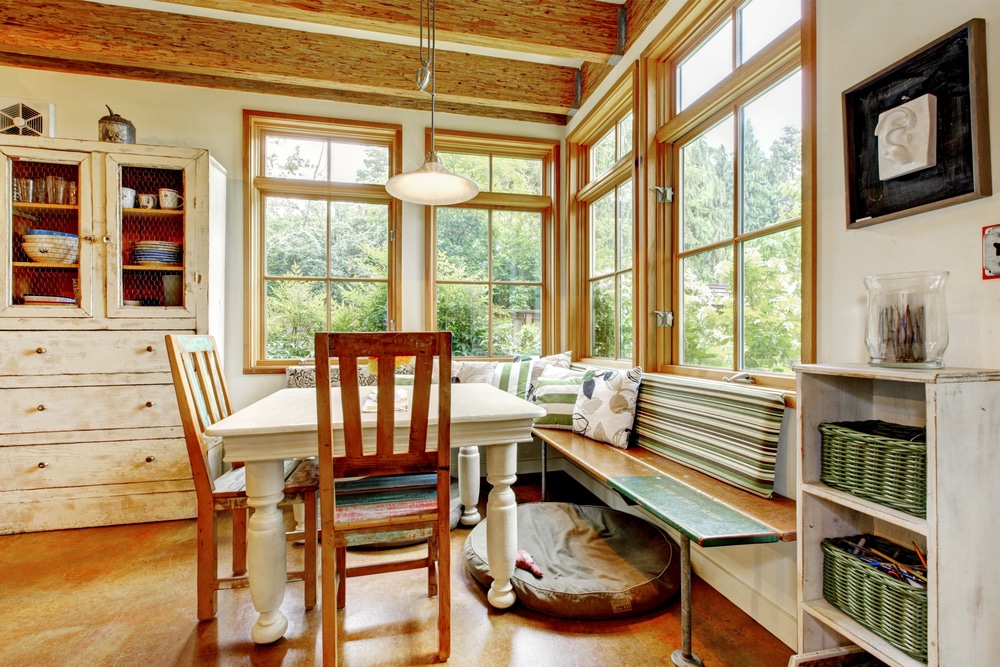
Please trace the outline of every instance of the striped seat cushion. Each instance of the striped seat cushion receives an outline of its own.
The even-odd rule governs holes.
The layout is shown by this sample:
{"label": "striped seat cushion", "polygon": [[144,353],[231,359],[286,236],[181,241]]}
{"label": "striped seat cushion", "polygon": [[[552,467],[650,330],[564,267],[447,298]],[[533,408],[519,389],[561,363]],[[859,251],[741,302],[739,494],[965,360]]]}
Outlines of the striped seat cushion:
{"label": "striped seat cushion", "polygon": [[635,444],[762,497],[769,497],[773,494],[778,443],[785,405],[781,394],[749,387],[673,376],[649,375],[643,377],[638,397],[634,432]]}

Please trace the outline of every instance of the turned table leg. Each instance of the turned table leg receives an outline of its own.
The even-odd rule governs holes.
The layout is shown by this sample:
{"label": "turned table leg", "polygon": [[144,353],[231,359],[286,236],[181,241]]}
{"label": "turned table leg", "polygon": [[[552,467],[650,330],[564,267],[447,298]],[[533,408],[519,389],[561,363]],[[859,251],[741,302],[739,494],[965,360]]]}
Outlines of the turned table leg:
{"label": "turned table leg", "polygon": [[279,609],[284,597],[286,582],[286,558],[284,517],[277,504],[284,498],[284,466],[281,460],[248,462],[246,477],[248,504],[255,509],[248,522],[247,537],[247,556],[250,594],[255,610],[260,614],[251,632],[252,640],[258,644],[267,644],[280,639],[288,628],[288,620]]}
{"label": "turned table leg", "polygon": [[478,446],[466,446],[459,449],[458,459],[459,467],[458,476],[461,502],[463,506],[463,513],[460,520],[461,525],[477,525],[482,518],[478,510],[480,487],[480,458]]}
{"label": "turned table leg", "polygon": [[516,443],[491,446],[487,448],[487,480],[492,485],[487,504],[487,557],[493,582],[488,593],[488,600],[496,608],[508,608],[517,600],[510,581],[515,567],[517,536],[517,511],[515,495],[510,486],[516,481],[517,449]]}

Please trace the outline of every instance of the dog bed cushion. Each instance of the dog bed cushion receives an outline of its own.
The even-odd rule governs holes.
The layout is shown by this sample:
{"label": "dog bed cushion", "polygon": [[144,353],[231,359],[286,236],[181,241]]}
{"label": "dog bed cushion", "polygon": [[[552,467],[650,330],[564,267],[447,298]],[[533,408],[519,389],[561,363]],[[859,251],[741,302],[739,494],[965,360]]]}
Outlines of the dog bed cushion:
{"label": "dog bed cushion", "polygon": [[[518,599],[525,607],[548,615],[577,619],[605,619],[622,618],[645,613],[665,603],[680,589],[680,559],[678,546],[663,532],[652,524],[632,514],[608,508],[560,503],[534,503],[517,506],[518,548],[527,551],[544,574],[540,579],[524,569],[515,568],[512,584]],[[489,587],[493,580],[488,571],[486,538],[488,517],[472,530],[465,544],[465,556],[470,573],[482,585]]]}

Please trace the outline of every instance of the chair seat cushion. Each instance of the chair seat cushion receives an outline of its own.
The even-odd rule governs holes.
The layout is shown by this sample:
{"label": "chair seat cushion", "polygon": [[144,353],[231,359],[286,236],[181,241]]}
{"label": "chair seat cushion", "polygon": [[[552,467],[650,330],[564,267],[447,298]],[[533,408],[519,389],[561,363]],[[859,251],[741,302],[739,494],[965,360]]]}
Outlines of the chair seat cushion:
{"label": "chair seat cushion", "polygon": [[[642,614],[667,602],[680,588],[680,552],[678,546],[661,530],[639,517],[609,508],[558,503],[521,504],[517,509],[518,537],[517,548],[527,551],[544,574],[540,579],[524,569],[516,568],[512,582],[517,598],[525,607],[548,615],[578,619],[613,619]],[[465,544],[465,555],[468,568],[475,579],[488,588],[493,580],[488,571],[486,544],[488,517],[472,530]]]}
{"label": "chair seat cushion", "polygon": [[[379,518],[387,516],[403,516],[434,512],[436,508],[433,487],[417,487],[397,488],[384,482],[384,478],[365,478],[350,482],[337,482],[336,517],[337,522],[363,521],[369,518]],[[401,533],[381,533],[373,535],[349,535],[350,547],[375,546],[380,548],[390,545],[400,547],[422,542],[433,533],[432,529],[420,529]],[[450,528],[454,531],[462,515],[462,506],[457,479],[452,478],[450,488]],[[432,484],[435,475],[427,475]],[[347,493],[340,492],[346,486]],[[420,476],[408,476],[413,479]]]}

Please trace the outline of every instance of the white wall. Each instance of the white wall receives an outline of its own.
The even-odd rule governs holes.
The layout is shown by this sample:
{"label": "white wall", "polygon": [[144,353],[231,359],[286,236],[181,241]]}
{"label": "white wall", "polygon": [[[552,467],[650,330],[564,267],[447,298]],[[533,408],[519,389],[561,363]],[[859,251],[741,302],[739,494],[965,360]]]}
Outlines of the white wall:
{"label": "white wall", "polygon": [[[227,209],[225,368],[234,406],[240,408],[284,386],[284,375],[243,375],[243,161],[242,109],[249,109],[402,124],[403,128],[403,169],[410,170],[421,166],[424,155],[424,130],[429,124],[429,111],[413,111],[310,100],[90,76],[68,75],[37,70],[0,67],[0,96],[54,102],[57,137],[97,140],[99,118],[107,114],[105,104],[135,124],[138,143],[205,148],[228,170]],[[424,327],[424,229],[423,207],[404,203],[403,212],[402,328],[417,330]],[[437,128],[554,139],[562,139],[564,127],[443,114],[436,114]]]}
{"label": "white wall", "polygon": [[865,275],[916,270],[942,270],[950,272],[946,289],[950,343],[944,359],[948,366],[1000,368],[1000,348],[995,341],[1000,301],[1000,280],[981,279],[981,227],[1000,223],[1000,191],[994,196],[860,229],[846,230],[845,172],[841,101],[842,92],[973,18],[986,18],[988,64],[991,149],[994,173],[1000,171],[1000,15],[1000,3],[995,0],[817,0],[818,97],[818,278],[817,282],[818,362],[865,362],[868,358],[864,346],[865,291],[862,282]]}

